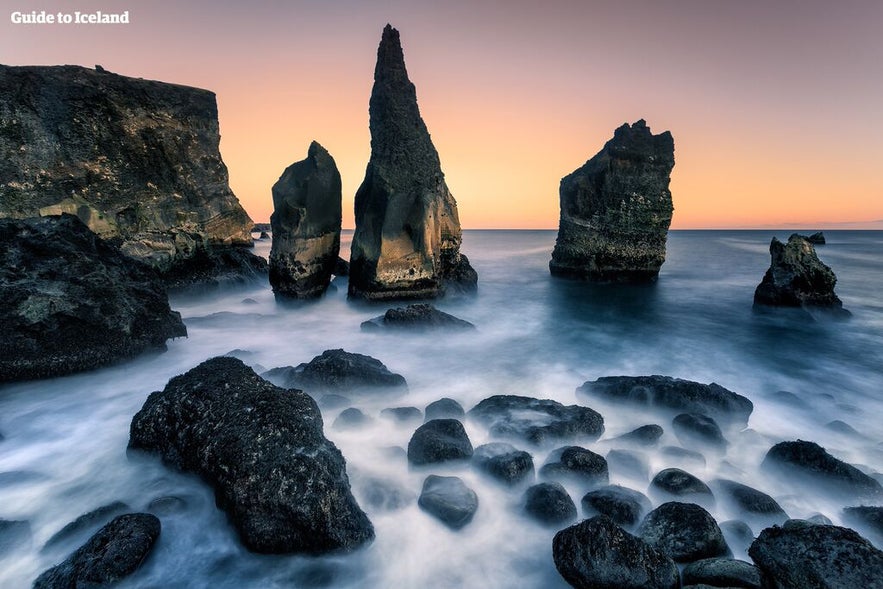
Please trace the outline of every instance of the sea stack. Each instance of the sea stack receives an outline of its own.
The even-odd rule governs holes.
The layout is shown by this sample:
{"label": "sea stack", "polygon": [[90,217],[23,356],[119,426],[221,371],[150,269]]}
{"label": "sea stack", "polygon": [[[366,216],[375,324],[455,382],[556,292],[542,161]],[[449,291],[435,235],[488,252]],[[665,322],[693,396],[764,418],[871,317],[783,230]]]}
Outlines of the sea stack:
{"label": "sea stack", "polygon": [[309,147],[307,158],[288,166],[272,189],[274,212],[271,217],[273,238],[270,256],[270,282],[277,297],[301,299],[319,297],[327,289],[338,261],[342,217],[341,194],[341,178],[333,158],[319,143],[313,141]]}
{"label": "sea stack", "polygon": [[352,246],[349,283],[349,296],[377,300],[435,298],[449,292],[468,292],[477,289],[477,274],[460,252],[461,232],[456,203],[445,182],[438,155],[418,108],[415,88],[408,78],[398,31],[387,24],[382,34],[374,76],[375,80],[369,105],[371,141],[371,155],[364,180],[355,196],[355,230]]}
{"label": "sea stack", "polygon": [[654,136],[643,119],[629,126],[625,124],[618,128],[602,150],[578,169],[560,181],[560,221],[558,235],[549,268],[553,275],[602,282],[639,283],[655,281],[665,258],[666,239],[673,212],[672,196],[669,188],[670,176],[674,163],[674,143],[669,131]]}

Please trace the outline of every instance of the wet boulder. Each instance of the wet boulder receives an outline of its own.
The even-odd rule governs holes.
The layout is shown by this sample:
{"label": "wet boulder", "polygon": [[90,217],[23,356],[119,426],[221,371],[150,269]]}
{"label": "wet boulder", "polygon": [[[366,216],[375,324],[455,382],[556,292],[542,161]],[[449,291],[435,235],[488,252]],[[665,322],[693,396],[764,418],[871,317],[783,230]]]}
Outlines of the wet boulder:
{"label": "wet boulder", "polygon": [[875,540],[878,546],[883,545],[883,507],[879,506],[858,506],[854,507],[848,507],[843,509],[843,520],[864,533],[873,540]]}
{"label": "wet boulder", "polygon": [[684,413],[676,416],[673,420],[672,424],[674,432],[682,444],[689,445],[698,444],[704,446],[709,446],[719,450],[725,450],[728,444],[719,426],[713,418],[697,413]]}
{"label": "wet boulder", "polygon": [[589,408],[575,405],[566,406],[556,401],[511,395],[496,395],[482,400],[468,412],[469,417],[487,427],[493,435],[524,440],[538,446],[554,442],[574,439],[597,440],[604,431],[603,419],[600,414]]}
{"label": "wet boulder", "polygon": [[455,530],[459,530],[472,521],[479,505],[478,496],[460,478],[456,477],[429,475],[424,481],[421,494],[418,500],[418,504],[423,510],[432,515],[449,527]]}
{"label": "wet boulder", "polygon": [[721,529],[729,546],[735,551],[742,553],[747,553],[748,548],[754,540],[755,536],[750,526],[742,520],[727,520],[719,523]]}
{"label": "wet boulder", "polygon": [[616,442],[631,444],[642,446],[655,446],[664,433],[663,428],[656,424],[648,424],[637,428],[625,434],[612,439]]}
{"label": "wet boulder", "polygon": [[559,482],[546,482],[534,485],[527,489],[524,495],[524,511],[533,519],[545,525],[553,526],[573,521],[577,516],[577,509],[572,499],[566,490]]}
{"label": "wet boulder", "polygon": [[761,589],[762,583],[760,569],[748,562],[729,558],[715,557],[692,562],[683,569],[683,581],[684,585],[705,584],[715,587],[727,587],[745,589]]}
{"label": "wet boulder", "polygon": [[439,310],[432,305],[422,303],[389,309],[382,315],[361,323],[361,330],[407,330],[412,331],[435,330],[472,330],[476,327],[471,323]]}
{"label": "wet boulder", "polygon": [[647,458],[642,454],[626,450],[614,450],[609,451],[606,456],[609,469],[615,474],[619,474],[641,480],[646,482],[649,478],[649,464]]}
{"label": "wet boulder", "polygon": [[608,466],[605,458],[589,450],[576,446],[568,446],[553,451],[548,462],[540,468],[540,476],[547,479],[557,479],[578,482],[582,484],[591,486],[606,485],[609,480]]}
{"label": "wet boulder", "polygon": [[642,519],[652,508],[650,500],[643,494],[635,490],[617,485],[609,485],[589,492],[584,495],[581,502],[584,513],[588,515],[600,514],[608,516],[618,525],[629,527],[638,524]]}
{"label": "wet boulder", "polygon": [[669,468],[661,471],[655,475],[651,482],[650,488],[654,493],[664,497],[680,498],[698,502],[704,505],[710,505],[714,503],[714,496],[709,486],[695,476],[683,470],[676,468]]}
{"label": "wet boulder", "polygon": [[711,515],[699,505],[689,503],[669,502],[661,505],[649,513],[640,525],[637,535],[649,544],[660,550],[678,562],[691,562],[705,558],[728,555],[730,549],[717,523]]}
{"label": "wet boulder", "polygon": [[445,397],[433,402],[426,406],[425,411],[425,420],[428,421],[434,419],[445,418],[449,418],[461,420],[465,418],[466,414],[464,409],[460,403],[453,399]]}
{"label": "wet boulder", "polygon": [[787,514],[775,500],[769,495],[751,487],[734,481],[723,479],[712,480],[712,486],[719,491],[717,495],[723,502],[733,509],[738,510],[741,516],[753,523],[757,523],[763,527],[777,523],[781,524],[788,519]]}
{"label": "wet boulder", "polygon": [[474,449],[461,422],[454,419],[436,419],[425,423],[416,429],[408,445],[407,453],[409,462],[415,465],[425,465],[454,460],[465,460],[473,457]]}
{"label": "wet boulder", "polygon": [[370,424],[374,421],[358,408],[350,407],[343,410],[337,417],[332,424],[332,429],[339,430],[349,430],[360,429]]}
{"label": "wet boulder", "polygon": [[422,411],[415,407],[411,406],[407,406],[405,407],[398,407],[386,408],[381,411],[381,417],[386,418],[401,423],[411,423],[423,421],[424,416]]}
{"label": "wet boulder", "polygon": [[50,537],[43,546],[44,551],[79,539],[81,540],[112,520],[116,516],[131,511],[130,507],[122,502],[116,501],[99,507],[76,518]]}
{"label": "wet boulder", "polygon": [[706,462],[705,457],[699,452],[675,446],[665,446],[660,449],[660,455],[666,458],[666,462],[679,466],[692,467],[706,467]]}
{"label": "wet boulder", "polygon": [[299,388],[313,395],[324,393],[343,393],[365,392],[376,393],[402,393],[407,391],[407,385],[403,376],[392,372],[379,360],[370,356],[346,351],[342,349],[330,349],[313,358],[309,363],[303,363],[294,368],[275,368],[262,376],[284,388]]}
{"label": "wet boulder", "polygon": [[358,496],[366,505],[375,510],[388,512],[401,510],[414,502],[416,497],[412,492],[390,480],[376,477],[366,477],[357,481],[353,487]]}
{"label": "wet boulder", "polygon": [[528,452],[517,449],[509,443],[489,443],[476,448],[473,457],[473,462],[479,470],[508,485],[514,485],[533,477],[534,471],[534,465],[532,457]]}

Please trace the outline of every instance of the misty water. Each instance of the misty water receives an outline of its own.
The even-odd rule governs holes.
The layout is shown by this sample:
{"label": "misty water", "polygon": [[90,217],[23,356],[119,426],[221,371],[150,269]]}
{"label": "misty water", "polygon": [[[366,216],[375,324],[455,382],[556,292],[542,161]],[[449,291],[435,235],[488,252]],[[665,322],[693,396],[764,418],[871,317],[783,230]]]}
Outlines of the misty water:
{"label": "misty water", "polygon": [[[267,283],[171,296],[172,306],[183,315],[190,336],[169,343],[167,352],[145,356],[120,365],[63,378],[5,385],[0,393],[0,519],[30,521],[33,538],[0,554],[0,587],[28,587],[40,572],[64,559],[83,540],[40,551],[47,539],[81,514],[117,500],[141,511],[155,498],[174,496],[184,501],[161,515],[163,533],[147,562],[119,587],[565,587],[552,562],[551,540],[554,532],[521,514],[523,487],[507,488],[481,475],[467,463],[417,469],[391,447],[405,448],[417,424],[398,424],[379,416],[383,407],[424,406],[444,396],[458,400],[466,409],[492,394],[519,394],[591,406],[604,416],[606,432],[599,441],[583,445],[603,455],[617,445],[606,440],[645,424],[658,423],[666,430],[660,445],[682,445],[671,431],[671,416],[577,398],[574,390],[585,381],[608,375],[666,375],[720,385],[750,398],[755,406],[747,431],[727,431],[730,446],[725,453],[691,445],[705,455],[706,464],[682,463],[654,449],[644,450],[652,473],[669,466],[681,466],[706,481],[720,476],[746,483],[772,495],[792,518],[822,513],[839,523],[844,502],[770,478],[758,469],[767,449],[780,440],[809,439],[869,473],[883,472],[883,264],[882,232],[831,231],[817,252],[838,276],[837,292],[853,316],[847,321],[807,321],[789,313],[763,315],[752,312],[753,291],[769,264],[769,238],[787,238],[788,231],[671,232],[667,259],[656,285],[641,287],[596,286],[551,278],[547,269],[555,231],[466,231],[462,247],[481,277],[477,297],[437,301],[439,308],[478,325],[477,331],[426,334],[362,332],[359,323],[382,313],[389,305],[348,302],[344,278],[318,303],[278,307]],[[279,366],[296,365],[334,347],[371,355],[408,380],[409,392],[398,398],[353,397],[353,404],[375,419],[367,428],[341,431],[331,426],[341,409],[323,410],[326,435],[343,451],[355,495],[376,527],[376,541],[353,554],[316,557],[254,555],[243,549],[225,515],[215,507],[212,491],[195,476],[173,472],[157,459],[126,454],[130,421],[150,393],[207,358],[234,351],[260,371]],[[480,504],[473,522],[455,533],[411,502],[401,510],[374,510],[364,502],[364,485],[373,478],[392,482],[418,496],[424,479],[429,473],[459,475],[478,495]],[[649,480],[611,467],[610,480],[647,493]],[[474,447],[491,440],[485,428],[467,419],[465,425]],[[740,516],[719,503],[710,510],[718,521]],[[837,419],[851,425],[859,434],[844,433],[826,425]],[[566,485],[577,506],[587,488]],[[537,469],[552,448],[532,449]],[[782,402],[776,391],[794,392],[801,403]],[[256,252],[266,256],[270,242],[259,241]]]}

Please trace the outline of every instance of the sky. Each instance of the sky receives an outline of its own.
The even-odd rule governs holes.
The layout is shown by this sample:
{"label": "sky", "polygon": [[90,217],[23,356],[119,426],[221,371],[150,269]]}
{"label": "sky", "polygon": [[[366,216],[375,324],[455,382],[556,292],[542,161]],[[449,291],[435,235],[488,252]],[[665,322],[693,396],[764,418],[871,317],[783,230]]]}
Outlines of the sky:
{"label": "sky", "polygon": [[[833,227],[883,227],[883,6],[881,0],[727,0],[448,0],[444,2],[416,0],[149,0],[0,0],[0,62],[9,65],[98,64],[115,73],[210,89],[218,96],[222,156],[229,170],[232,189],[255,221],[266,222],[272,211],[271,187],[288,165],[305,157],[310,142],[317,139],[335,158],[343,179],[344,228],[353,228],[353,197],[363,177],[370,154],[368,107],[377,47],[386,22],[400,30],[406,64],[464,228],[558,228],[558,181],[599,151],[618,125],[644,118],[653,132],[672,131],[676,164],[670,180],[675,209],[672,228]],[[14,25],[10,13],[30,10],[129,12],[129,25]]]}

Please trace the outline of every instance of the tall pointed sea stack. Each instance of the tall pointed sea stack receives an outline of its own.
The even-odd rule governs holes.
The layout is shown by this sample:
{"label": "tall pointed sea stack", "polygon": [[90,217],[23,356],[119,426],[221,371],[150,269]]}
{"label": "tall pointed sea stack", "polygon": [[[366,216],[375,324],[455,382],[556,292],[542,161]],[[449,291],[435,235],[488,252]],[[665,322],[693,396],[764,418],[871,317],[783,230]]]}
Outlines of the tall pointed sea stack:
{"label": "tall pointed sea stack", "polygon": [[313,141],[309,148],[307,158],[288,166],[272,189],[274,212],[271,218],[273,238],[270,256],[270,282],[276,296],[292,298],[311,298],[320,296],[328,287],[338,259],[342,216],[341,197],[341,178],[333,158],[321,145]]}
{"label": "tall pointed sea stack", "polygon": [[460,254],[461,233],[456,203],[445,182],[437,152],[419,112],[415,88],[408,78],[398,31],[387,24],[379,46],[374,85],[369,106],[372,151],[365,178],[355,197],[355,233],[353,239],[349,283],[349,296],[370,299],[434,298],[452,290],[469,291],[476,289],[477,275],[464,255]]}
{"label": "tall pointed sea stack", "polygon": [[665,259],[666,238],[673,211],[672,197],[669,188],[670,174],[674,164],[674,143],[669,131],[653,136],[643,119],[630,126],[625,124],[616,130],[613,138],[606,143],[603,149],[580,168],[560,181],[560,221],[558,237],[549,268],[553,275],[603,282],[651,282],[656,280],[659,270]]}

